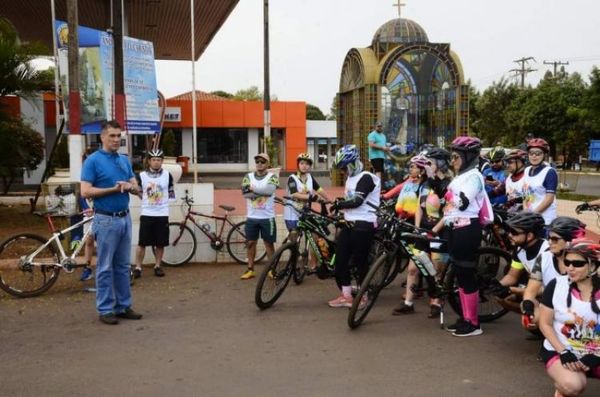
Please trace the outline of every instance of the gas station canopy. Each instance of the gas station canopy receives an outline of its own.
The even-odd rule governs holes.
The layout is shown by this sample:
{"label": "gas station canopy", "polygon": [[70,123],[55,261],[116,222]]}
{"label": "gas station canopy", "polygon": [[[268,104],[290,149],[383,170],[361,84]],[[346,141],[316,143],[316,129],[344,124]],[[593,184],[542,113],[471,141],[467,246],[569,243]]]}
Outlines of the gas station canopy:
{"label": "gas station canopy", "polygon": [[[154,43],[155,58],[163,60],[189,60],[191,56],[191,28],[190,0],[123,0],[125,21],[124,25],[125,35]],[[50,55],[52,47],[51,0],[0,0],[0,15],[10,21],[15,27],[22,41],[39,41],[46,45]],[[195,55],[198,59],[239,1],[240,0],[195,0]],[[122,0],[78,0],[79,25],[104,30],[111,28],[111,3]],[[56,10],[56,19],[67,21],[67,0],[55,0]]]}

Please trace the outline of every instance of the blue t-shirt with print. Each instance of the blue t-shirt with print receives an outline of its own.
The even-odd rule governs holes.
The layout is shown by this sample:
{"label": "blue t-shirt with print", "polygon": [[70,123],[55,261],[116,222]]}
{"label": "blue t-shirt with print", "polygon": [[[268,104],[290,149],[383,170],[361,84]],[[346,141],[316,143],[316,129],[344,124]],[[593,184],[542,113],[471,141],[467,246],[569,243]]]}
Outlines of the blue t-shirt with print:
{"label": "blue t-shirt with print", "polygon": [[[113,153],[100,149],[95,152],[87,158],[83,165],[80,180],[91,183],[93,187],[102,188],[110,188],[116,186],[118,181],[130,181],[134,174],[130,163],[127,157],[117,153]],[[113,212],[118,212],[128,209],[129,205],[129,192],[118,192],[103,196],[94,198],[94,208],[102,211]]]}
{"label": "blue t-shirt with print", "polygon": [[[386,146],[386,138],[384,133],[376,132],[378,131],[374,130],[369,133],[368,138],[368,142],[382,147]],[[373,148],[369,146],[368,150],[369,160],[374,159],[379,159],[377,158],[385,159],[385,152],[382,150]]]}

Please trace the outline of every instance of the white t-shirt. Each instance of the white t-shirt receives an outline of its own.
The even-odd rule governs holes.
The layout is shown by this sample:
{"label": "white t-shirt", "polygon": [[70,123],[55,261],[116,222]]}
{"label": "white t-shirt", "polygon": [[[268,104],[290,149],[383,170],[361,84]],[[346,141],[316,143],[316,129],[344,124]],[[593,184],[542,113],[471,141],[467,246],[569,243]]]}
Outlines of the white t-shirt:
{"label": "white t-shirt", "polygon": [[[296,188],[296,193],[312,193],[314,189],[313,186],[313,177],[309,174],[306,175],[306,182],[302,182],[300,178],[295,174],[293,174],[288,177],[295,182]],[[284,220],[291,221],[295,221],[299,219],[298,213],[295,209],[285,205],[284,210]],[[287,203],[294,205],[302,205],[298,203],[288,199]],[[289,186],[287,185],[286,190],[288,196],[291,195]]]}
{"label": "white t-shirt", "polygon": [[369,172],[363,171],[356,175],[348,177],[345,184],[345,198],[351,198],[354,196],[358,182],[364,176],[372,178],[375,187],[367,196],[359,207],[350,209],[344,209],[344,219],[347,221],[364,221],[376,223],[377,218],[373,208],[366,204],[368,202],[378,207],[380,203],[381,185],[379,177]]}
{"label": "white t-shirt", "polygon": [[146,171],[139,173],[142,191],[141,212],[141,216],[150,216],[157,217],[169,215],[169,188],[170,174],[167,170],[162,170],[159,175],[152,176]]}
{"label": "white t-shirt", "polygon": [[525,179],[524,173],[519,180],[515,181],[512,180],[511,176],[507,177],[505,181],[505,188],[508,201],[517,199],[523,197],[523,187]]}
{"label": "white t-shirt", "polygon": [[[550,172],[557,172],[550,167],[546,165],[541,171],[534,176],[530,176],[531,166],[527,167],[524,172],[525,172],[523,188],[524,199],[523,204],[523,209],[530,211],[534,211],[539,205],[545,197],[547,193],[546,189],[543,185],[546,175]],[[547,209],[541,214],[543,217],[546,225],[548,225],[557,217],[556,208],[556,197],[554,197],[553,201]]]}
{"label": "white t-shirt", "polygon": [[[453,222],[459,218],[468,219],[475,218],[479,218],[479,213],[481,208],[487,199],[487,194],[485,190],[483,177],[476,167],[466,172],[455,177],[448,186],[445,196],[446,204],[444,208],[444,212],[445,222]],[[459,209],[464,205],[461,193],[467,198],[468,202],[467,208]]]}
{"label": "white t-shirt", "polygon": [[[270,219],[275,217],[274,202],[274,193],[270,196],[257,196],[253,198],[246,198],[247,206],[247,217],[257,219]],[[246,174],[245,181],[247,177],[249,185],[255,190],[259,190],[267,187],[267,185],[272,184],[278,187],[278,179],[276,175],[270,172],[267,173],[264,178],[258,179],[255,177],[254,172]]]}
{"label": "white t-shirt", "polygon": [[[525,270],[529,273],[531,278],[542,282],[545,287],[548,283],[560,275],[554,264],[553,254],[548,249],[549,245],[547,241],[544,240],[536,256],[532,260],[527,259],[526,250],[520,248],[517,252],[517,258]],[[518,264],[513,264],[513,267],[520,268]]]}

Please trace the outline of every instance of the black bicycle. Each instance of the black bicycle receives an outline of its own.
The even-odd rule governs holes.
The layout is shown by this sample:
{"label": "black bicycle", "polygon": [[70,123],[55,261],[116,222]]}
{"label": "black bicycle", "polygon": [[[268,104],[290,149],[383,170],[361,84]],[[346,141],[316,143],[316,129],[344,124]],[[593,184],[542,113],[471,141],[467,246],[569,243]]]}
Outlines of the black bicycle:
{"label": "black bicycle", "polygon": [[[362,283],[348,315],[348,325],[352,330],[360,326],[374,305],[382,289],[393,262],[400,256],[412,259],[427,283],[426,291],[431,298],[440,298],[442,302],[442,307],[439,326],[443,327],[444,319],[444,304],[446,300],[458,315],[463,315],[453,269],[450,263],[443,275],[437,276],[434,269],[428,268],[427,264],[419,257],[419,253],[423,251],[428,253],[445,251],[447,241],[437,238],[429,231],[417,227],[398,218],[382,213],[380,209],[374,207],[380,216],[387,219],[388,230],[383,243],[383,251],[371,266],[369,271]],[[497,248],[484,246],[478,249],[477,276],[479,287],[480,300],[479,321],[484,322],[492,321],[508,313],[496,300],[492,291],[493,284],[492,279],[499,279],[507,272],[511,261],[511,255],[507,252]],[[413,287],[415,293],[420,290]]]}

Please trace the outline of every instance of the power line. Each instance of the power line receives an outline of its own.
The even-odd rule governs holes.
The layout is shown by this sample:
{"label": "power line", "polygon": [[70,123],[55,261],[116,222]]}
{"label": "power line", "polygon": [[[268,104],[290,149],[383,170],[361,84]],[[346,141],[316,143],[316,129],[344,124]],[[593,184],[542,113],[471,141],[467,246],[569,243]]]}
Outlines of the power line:
{"label": "power line", "polygon": [[521,65],[519,69],[511,69],[510,72],[515,72],[515,76],[520,76],[521,78],[521,85],[520,83],[521,88],[524,88],[525,84],[525,78],[528,73],[535,71],[537,71],[537,69],[533,69],[528,66],[528,62],[531,60],[535,61],[536,60],[532,57],[523,57],[523,58],[516,60],[513,61]]}
{"label": "power line", "polygon": [[553,77],[556,78],[557,76],[557,67],[563,65],[569,65],[569,62],[553,61],[548,61],[544,60],[543,63],[545,65],[553,65]]}

